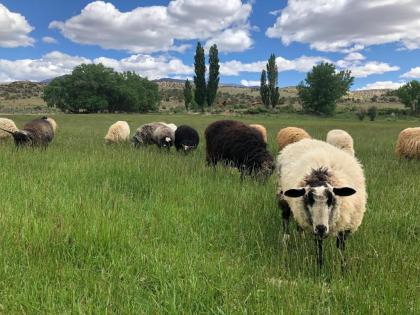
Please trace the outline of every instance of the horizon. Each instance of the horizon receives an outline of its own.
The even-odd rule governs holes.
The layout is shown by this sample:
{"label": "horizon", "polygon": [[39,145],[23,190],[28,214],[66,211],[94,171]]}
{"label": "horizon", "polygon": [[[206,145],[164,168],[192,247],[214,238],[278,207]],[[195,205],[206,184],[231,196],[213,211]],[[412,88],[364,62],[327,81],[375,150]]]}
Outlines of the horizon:
{"label": "horizon", "polygon": [[313,66],[323,61],[333,63],[338,70],[350,69],[356,81],[350,90],[394,89],[411,80],[420,78],[419,52],[420,38],[414,30],[420,25],[420,4],[414,0],[405,0],[403,4],[396,0],[378,0],[366,2],[361,0],[321,1],[263,1],[217,0],[210,2],[202,0],[150,0],[126,2],[120,1],[86,1],[82,0],[60,3],[49,0],[40,0],[37,5],[20,0],[7,0],[0,3],[0,24],[3,30],[0,36],[0,83],[19,81],[30,81],[41,82],[70,72],[76,66],[82,63],[101,63],[118,71],[133,71],[152,80],[161,78],[180,79],[193,78],[193,58],[198,40],[207,48],[214,43],[218,45],[221,64],[221,83],[257,87],[261,71],[271,53],[276,54],[279,71],[279,84],[280,88],[296,86]]}

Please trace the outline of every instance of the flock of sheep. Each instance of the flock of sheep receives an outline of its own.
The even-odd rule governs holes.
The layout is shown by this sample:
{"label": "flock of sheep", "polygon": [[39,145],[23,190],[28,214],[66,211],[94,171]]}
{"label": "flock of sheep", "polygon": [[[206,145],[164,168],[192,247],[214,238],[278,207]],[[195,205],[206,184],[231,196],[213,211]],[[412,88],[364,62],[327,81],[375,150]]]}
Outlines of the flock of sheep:
{"label": "flock of sheep", "polygon": [[[315,238],[318,265],[323,266],[323,241],[329,234],[337,238],[337,247],[342,254],[342,267],[345,263],[343,252],[347,237],[358,229],[362,221],[366,207],[367,197],[363,169],[355,154],[352,136],[345,131],[337,129],[329,131],[325,141],[315,140],[304,129],[293,127],[282,128],[278,133],[276,139],[280,153],[275,161],[267,146],[267,129],[261,125],[247,125],[239,121],[227,120],[220,120],[210,124],[205,131],[207,165],[214,167],[219,163],[237,168],[242,176],[249,175],[266,179],[276,170],[277,180],[276,197],[283,217],[284,242],[289,239],[289,222],[292,215],[299,229],[309,231]],[[168,149],[173,146],[186,153],[196,149],[199,143],[199,133],[193,128],[186,125],[178,126],[161,122],[153,122],[139,126],[131,140],[135,147],[154,145]],[[12,136],[17,146],[36,146],[47,147],[52,140],[58,126],[52,118],[44,117],[28,122],[20,131],[11,119],[0,118],[0,139]],[[395,150],[399,156],[420,159],[420,128],[407,128],[400,133]],[[119,121],[110,126],[105,138],[106,143],[116,143],[127,142],[130,137],[130,128],[127,122]]]}

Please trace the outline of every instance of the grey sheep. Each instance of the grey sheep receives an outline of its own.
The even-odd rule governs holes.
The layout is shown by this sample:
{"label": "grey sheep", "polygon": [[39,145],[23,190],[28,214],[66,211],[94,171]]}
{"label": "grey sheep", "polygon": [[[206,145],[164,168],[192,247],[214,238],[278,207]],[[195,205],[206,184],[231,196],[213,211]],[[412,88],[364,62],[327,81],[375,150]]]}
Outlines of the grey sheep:
{"label": "grey sheep", "polygon": [[135,146],[143,146],[147,145],[154,144],[161,148],[165,148],[169,149],[173,145],[175,137],[174,134],[174,130],[165,123],[161,122],[154,122],[152,123],[144,124],[137,129],[135,134],[132,139]]}

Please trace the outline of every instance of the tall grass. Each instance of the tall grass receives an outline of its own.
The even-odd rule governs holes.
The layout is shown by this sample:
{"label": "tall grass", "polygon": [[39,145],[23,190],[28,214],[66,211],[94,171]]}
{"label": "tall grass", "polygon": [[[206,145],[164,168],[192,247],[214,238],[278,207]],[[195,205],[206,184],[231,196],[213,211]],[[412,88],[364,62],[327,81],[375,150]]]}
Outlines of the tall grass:
{"label": "tall grass", "polygon": [[[341,274],[339,257],[333,238],[326,242],[325,265],[321,274],[317,269],[311,235],[302,238],[294,230],[287,248],[282,243],[280,212],[275,203],[275,176],[265,185],[248,179],[241,183],[237,171],[218,167],[215,171],[205,166],[203,137],[197,152],[190,155],[163,152],[154,147],[137,150],[128,145],[109,146],[104,144],[103,138],[109,125],[117,120],[128,120],[133,132],[142,122],[161,121],[189,124],[197,128],[202,136],[207,124],[222,117],[206,116],[111,115],[63,115],[55,117],[59,125],[57,137],[47,150],[26,149],[17,151],[11,143],[0,144],[0,312],[34,314],[106,313],[125,314],[169,313],[188,314],[208,313],[223,314],[241,313],[274,314],[415,314],[420,312],[420,247],[419,243],[420,225],[420,161],[397,160],[394,154],[394,144],[400,130],[406,127],[419,125],[419,121],[389,122],[364,122],[291,116],[243,118],[248,123],[262,123],[269,129],[269,148],[276,153],[275,134],[278,129],[289,125],[302,126],[315,137],[324,138],[330,128],[344,128],[354,136],[356,153],[364,165],[369,196],[368,209],[361,227],[347,242],[348,271]],[[32,116],[13,116],[19,127]]]}

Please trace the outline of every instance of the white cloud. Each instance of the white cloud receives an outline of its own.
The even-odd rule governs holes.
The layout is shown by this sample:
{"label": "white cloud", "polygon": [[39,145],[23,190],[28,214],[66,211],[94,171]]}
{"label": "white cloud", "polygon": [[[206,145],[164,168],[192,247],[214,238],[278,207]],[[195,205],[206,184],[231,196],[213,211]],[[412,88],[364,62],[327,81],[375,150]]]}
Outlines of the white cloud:
{"label": "white cloud", "polygon": [[409,69],[411,70],[401,75],[401,77],[406,78],[420,78],[420,67],[416,67],[411,69]]}
{"label": "white cloud", "polygon": [[122,72],[123,71],[133,71],[144,77],[148,77],[150,79],[156,79],[171,76],[187,76],[193,74],[193,68],[184,64],[180,59],[174,58],[168,58],[164,56],[155,57],[148,55],[142,55],[138,54],[119,60],[102,57],[94,59],[94,63],[101,63],[106,66],[114,68],[114,70]]}
{"label": "white cloud", "polygon": [[23,59],[11,61],[11,60],[0,59],[0,80],[7,82],[19,80],[24,80],[39,81],[70,73],[74,67],[82,63],[90,63],[91,61],[86,58],[75,56],[71,56],[57,51],[53,51],[43,56],[39,59]]}
{"label": "white cloud", "polygon": [[253,87],[260,86],[260,81],[254,80],[256,81],[252,80],[242,80],[241,79],[240,84],[247,87]]}
{"label": "white cloud", "polygon": [[29,37],[29,33],[31,33],[34,28],[29,24],[24,16],[20,14],[9,11],[4,5],[0,3],[0,47],[5,47],[10,48],[22,46],[31,46],[35,41],[33,38]]}
{"label": "white cloud", "polygon": [[[251,47],[252,43],[249,32],[248,20],[252,10],[250,2],[245,4],[240,0],[171,0],[167,6],[158,6],[138,7],[128,12],[121,12],[113,4],[102,1],[96,1],[89,4],[79,14],[65,21],[54,21],[48,26],[53,29],[59,29],[65,37],[77,43],[97,45],[107,49],[126,50],[135,53],[147,53],[159,51],[166,51],[179,50],[176,41],[201,39],[215,42],[228,51],[242,51]],[[234,35],[232,43],[228,43],[226,38],[230,35]]]}
{"label": "white cloud", "polygon": [[314,49],[321,51],[336,51],[349,52],[359,50],[371,45],[397,42],[407,49],[415,49],[420,48],[420,34],[418,30],[420,26],[420,1],[415,0],[294,0],[289,0],[286,8],[282,10],[275,24],[265,32],[268,37],[281,39],[283,43],[287,45],[293,42],[308,43]]}
{"label": "white cloud", "polygon": [[214,44],[217,44],[219,50],[225,52],[241,52],[246,50],[252,47],[253,41],[250,36],[248,27],[243,29],[228,29],[217,35],[211,39],[206,42],[205,48],[208,49]]}
{"label": "white cloud", "polygon": [[378,82],[370,83],[357,90],[363,90],[382,89],[397,89],[403,85],[405,84],[405,82],[401,82],[385,81],[376,81]]}
{"label": "white cloud", "polygon": [[0,59],[0,82],[7,82],[21,80],[41,81],[70,73],[74,67],[84,63],[102,63],[106,66],[114,68],[117,71],[133,71],[144,77],[146,76],[151,79],[153,79],[170,76],[187,76],[193,73],[192,67],[185,65],[181,60],[162,56],[158,57],[154,57],[146,55],[133,55],[129,57],[118,60],[104,57],[100,57],[93,60],[82,57],[68,55],[54,50],[38,59],[32,59],[10,60]]}
{"label": "white cloud", "polygon": [[258,73],[262,71],[265,67],[266,63],[266,61],[260,61],[249,63],[243,63],[240,61],[234,60],[230,60],[232,61],[222,62],[220,64],[220,72],[222,75],[229,76],[237,76],[242,72]]}
{"label": "white cloud", "polygon": [[[282,57],[277,57],[276,62],[279,72],[290,71],[292,70],[300,72],[307,72],[312,69],[313,66],[323,61],[330,61],[326,58],[314,56],[301,56],[301,57],[291,60],[286,59]],[[222,62],[220,65],[220,71],[222,75],[233,76],[238,76],[241,72],[260,73],[266,67],[267,61],[259,61],[248,63],[242,63],[241,61],[233,60],[226,62]]]}
{"label": "white cloud", "polygon": [[46,36],[47,37],[43,37],[42,40],[44,43],[49,44],[56,44],[58,43],[56,39],[52,37]]}
{"label": "white cloud", "polygon": [[366,59],[366,57],[360,53],[358,52],[352,52],[348,54],[348,55],[344,57],[344,60],[351,61],[358,61]]}
{"label": "white cloud", "polygon": [[342,59],[335,62],[336,65],[339,70],[351,70],[353,77],[366,77],[370,75],[377,74],[382,74],[388,72],[397,71],[400,69],[398,66],[394,66],[384,62],[374,61],[369,61],[365,62],[365,56],[358,52],[351,52]]}
{"label": "white cloud", "polygon": [[353,76],[362,78],[370,75],[377,74],[382,74],[387,72],[398,71],[400,68],[397,66],[392,66],[387,63],[374,61],[373,61],[362,64],[353,64],[347,67],[346,68],[346,69],[351,70]]}
{"label": "white cloud", "polygon": [[288,60],[284,58],[280,57],[276,57],[276,62],[278,66],[279,72],[286,71],[294,70],[300,72],[306,72],[310,71],[313,67],[315,65],[321,62],[332,62],[326,58],[314,56],[302,56],[300,57],[292,60]]}

